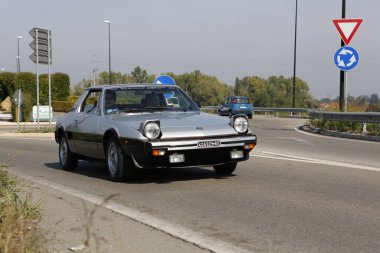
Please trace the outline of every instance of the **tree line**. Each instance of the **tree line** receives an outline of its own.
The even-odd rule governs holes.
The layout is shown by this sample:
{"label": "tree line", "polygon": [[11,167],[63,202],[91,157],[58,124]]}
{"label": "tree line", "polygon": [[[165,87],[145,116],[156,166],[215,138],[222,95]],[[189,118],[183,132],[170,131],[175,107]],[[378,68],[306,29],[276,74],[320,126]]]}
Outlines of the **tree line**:
{"label": "tree line", "polygon": [[[193,72],[181,74],[176,74],[172,72],[164,73],[163,74],[171,76],[180,87],[194,100],[198,101],[203,105],[220,105],[227,96],[233,95],[249,97],[254,106],[261,107],[292,107],[293,79],[282,76],[272,76],[266,79],[255,76],[248,76],[240,79],[236,78],[234,86],[227,85],[214,76],[207,75],[198,70],[194,70]],[[137,65],[130,73],[112,72],[112,84],[150,83],[154,81],[157,75],[151,74]],[[307,83],[301,79],[296,78],[296,107],[309,108],[314,108],[318,106],[318,102],[309,92],[309,88]],[[80,95],[86,87],[91,87],[91,79],[84,79],[74,86],[73,95]],[[109,84],[108,72],[103,71],[95,79],[97,85]]]}

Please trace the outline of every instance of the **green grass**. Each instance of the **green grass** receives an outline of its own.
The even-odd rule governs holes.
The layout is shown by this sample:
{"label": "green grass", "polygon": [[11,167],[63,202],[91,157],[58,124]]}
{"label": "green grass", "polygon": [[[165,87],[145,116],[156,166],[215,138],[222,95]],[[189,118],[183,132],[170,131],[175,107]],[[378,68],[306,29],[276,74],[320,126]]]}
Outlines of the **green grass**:
{"label": "green grass", "polygon": [[[325,130],[329,130],[341,132],[345,132],[357,134],[363,134],[363,128],[363,123],[355,122],[346,122],[329,120],[319,119],[310,119],[310,120],[309,124],[314,127],[320,128],[322,131]],[[368,123],[366,124],[367,128],[367,132],[365,133],[364,134],[374,136],[380,136],[380,124],[378,123]]]}

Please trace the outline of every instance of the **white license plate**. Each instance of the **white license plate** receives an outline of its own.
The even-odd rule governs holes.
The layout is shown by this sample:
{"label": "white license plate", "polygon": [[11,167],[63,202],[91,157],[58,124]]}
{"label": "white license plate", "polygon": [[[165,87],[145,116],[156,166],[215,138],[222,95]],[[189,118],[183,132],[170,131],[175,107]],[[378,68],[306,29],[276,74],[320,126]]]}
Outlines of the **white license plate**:
{"label": "white license plate", "polygon": [[203,142],[198,142],[198,148],[211,148],[220,146],[220,141],[201,141]]}
{"label": "white license plate", "polygon": [[246,109],[248,107],[244,106],[240,106],[240,108]]}

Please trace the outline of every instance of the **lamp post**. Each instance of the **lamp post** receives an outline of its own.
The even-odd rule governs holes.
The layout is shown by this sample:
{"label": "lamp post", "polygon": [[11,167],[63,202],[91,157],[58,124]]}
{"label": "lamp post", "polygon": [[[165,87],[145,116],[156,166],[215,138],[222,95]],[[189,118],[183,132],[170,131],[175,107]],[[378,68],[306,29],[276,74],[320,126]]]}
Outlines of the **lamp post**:
{"label": "lamp post", "polygon": [[108,24],[108,32],[109,48],[109,84],[112,84],[111,69],[111,46],[110,42],[111,44],[110,39],[110,26],[111,22],[108,20],[103,20],[105,21],[103,22]]}
{"label": "lamp post", "polygon": [[20,71],[20,56],[19,43],[20,39],[24,38],[21,36],[17,36],[17,55],[16,59],[17,67],[17,73],[20,73],[21,69]]}
{"label": "lamp post", "polygon": [[294,58],[293,75],[293,99],[292,104],[293,108],[295,108],[296,88],[296,55],[297,37],[297,18],[298,4],[298,0],[296,0],[295,20],[295,32],[294,49]]}

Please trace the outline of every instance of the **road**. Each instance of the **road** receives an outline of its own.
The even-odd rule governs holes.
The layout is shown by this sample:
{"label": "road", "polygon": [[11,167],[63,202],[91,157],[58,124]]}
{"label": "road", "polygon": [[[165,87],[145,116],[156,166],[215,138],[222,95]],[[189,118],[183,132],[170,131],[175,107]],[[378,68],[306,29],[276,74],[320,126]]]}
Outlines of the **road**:
{"label": "road", "polygon": [[128,183],[114,183],[107,180],[104,164],[81,162],[76,172],[66,172],[59,169],[57,144],[50,138],[27,139],[0,137],[0,160],[10,154],[14,156],[9,167],[14,173],[32,178],[37,178],[86,194],[103,198],[115,193],[120,194],[112,200],[119,205],[150,215],[160,220],[179,225],[197,233],[235,246],[240,249],[254,252],[379,252],[380,246],[380,143],[327,138],[296,132],[295,127],[304,123],[305,119],[272,118],[256,116],[251,121],[252,128],[258,136],[258,144],[249,161],[240,163],[234,175],[230,177],[216,177],[212,169],[204,168],[158,170],[141,170],[136,179]]}

